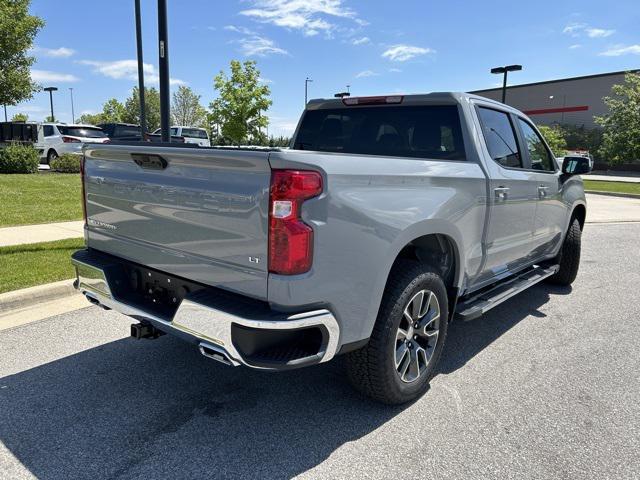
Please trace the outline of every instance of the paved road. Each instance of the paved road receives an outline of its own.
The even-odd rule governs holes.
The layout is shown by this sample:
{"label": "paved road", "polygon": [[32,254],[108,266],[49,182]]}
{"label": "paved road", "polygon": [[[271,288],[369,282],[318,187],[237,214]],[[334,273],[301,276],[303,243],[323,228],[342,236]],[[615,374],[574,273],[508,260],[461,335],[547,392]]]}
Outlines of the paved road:
{"label": "paved road", "polygon": [[200,356],[191,346],[168,336],[155,341],[126,340],[129,323],[124,317],[92,307],[0,332],[0,478],[84,478],[384,478],[637,479],[640,471],[640,303],[637,290],[640,283],[639,224],[588,224],[585,234],[582,270],[572,290],[539,285],[470,324],[453,324],[439,375],[432,382],[430,391],[419,401],[399,409],[375,405],[353,393],[343,378],[339,362],[280,374],[267,374],[244,369],[231,369]]}

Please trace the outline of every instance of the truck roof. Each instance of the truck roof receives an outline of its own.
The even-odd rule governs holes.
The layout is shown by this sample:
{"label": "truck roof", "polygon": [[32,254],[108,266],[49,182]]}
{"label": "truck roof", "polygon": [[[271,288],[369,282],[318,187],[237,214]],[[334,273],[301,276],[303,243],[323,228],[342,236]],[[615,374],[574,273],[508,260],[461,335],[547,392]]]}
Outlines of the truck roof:
{"label": "truck roof", "polygon": [[[421,94],[405,94],[397,93],[385,95],[367,96],[360,97],[328,98],[313,99],[308,102],[307,109],[311,110],[329,108],[341,108],[346,106],[346,102],[358,99],[374,99],[389,98],[394,100],[386,105],[417,105],[439,103],[459,103],[471,99],[478,99],[508,109],[515,111],[512,107],[479,95],[463,92],[433,92]],[[395,101],[398,97],[402,101]]]}

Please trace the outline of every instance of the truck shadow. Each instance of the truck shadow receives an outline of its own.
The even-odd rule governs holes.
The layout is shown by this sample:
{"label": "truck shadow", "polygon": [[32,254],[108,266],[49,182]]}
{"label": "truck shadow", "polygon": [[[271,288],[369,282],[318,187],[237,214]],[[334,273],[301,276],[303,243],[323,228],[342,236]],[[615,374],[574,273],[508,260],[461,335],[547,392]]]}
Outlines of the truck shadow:
{"label": "truck shadow", "polygon": [[[12,455],[37,478],[290,478],[320,464],[342,445],[367,435],[402,412],[403,408],[377,405],[354,393],[344,378],[339,360],[321,366],[275,374],[225,367],[203,357],[193,347],[169,336],[151,342],[137,342],[127,339],[112,342],[3,378],[0,382],[0,440]],[[448,373],[457,369],[549,299],[550,286],[537,286],[473,323],[453,323],[440,371]],[[429,402],[428,394],[417,402]]]}

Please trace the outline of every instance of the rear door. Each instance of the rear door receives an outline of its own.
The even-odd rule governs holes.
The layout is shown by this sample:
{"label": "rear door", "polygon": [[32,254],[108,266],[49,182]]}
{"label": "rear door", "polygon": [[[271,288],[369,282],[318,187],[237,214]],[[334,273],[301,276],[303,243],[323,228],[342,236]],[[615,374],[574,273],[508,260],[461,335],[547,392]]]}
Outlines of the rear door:
{"label": "rear door", "polygon": [[477,280],[477,284],[489,283],[512,273],[528,263],[533,247],[532,240],[534,218],[537,200],[530,173],[525,168],[525,158],[517,140],[517,127],[511,114],[493,107],[479,105],[476,110],[481,124],[485,146],[485,155],[489,157],[486,163],[488,170],[490,187],[488,202],[490,219],[486,243],[486,257],[484,266]]}
{"label": "rear door", "polygon": [[539,257],[550,253],[559,242],[561,238],[566,220],[567,208],[562,201],[560,181],[560,172],[553,155],[541,136],[529,121],[521,117],[517,117],[517,121],[521,135],[524,153],[528,158],[527,162],[530,169],[530,176],[534,184],[536,196],[536,206],[533,237],[534,256]]}
{"label": "rear door", "polygon": [[132,146],[103,145],[86,145],[85,180],[87,200],[88,246],[96,249],[149,267],[194,281],[235,291],[259,298],[266,298],[267,281],[268,211],[270,177],[269,152],[165,147],[144,145]]}

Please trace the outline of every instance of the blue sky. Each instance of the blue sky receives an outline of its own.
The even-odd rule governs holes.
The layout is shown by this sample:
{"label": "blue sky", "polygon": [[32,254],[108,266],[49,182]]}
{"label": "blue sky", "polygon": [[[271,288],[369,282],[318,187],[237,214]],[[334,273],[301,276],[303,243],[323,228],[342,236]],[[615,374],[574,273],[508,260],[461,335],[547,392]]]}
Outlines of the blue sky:
{"label": "blue sky", "polygon": [[[359,0],[169,0],[170,71],[174,88],[183,82],[200,94],[205,107],[215,96],[212,77],[232,59],[255,59],[272,92],[273,105],[270,112],[270,134],[290,134],[304,105],[304,77],[310,76],[309,98],[327,97],[349,86],[354,95],[452,90],[463,91],[498,86],[499,78],[488,74],[490,67],[520,62],[525,70],[510,75],[510,83],[522,83],[640,67],[640,5],[637,0],[609,2],[583,0],[522,2],[507,1],[479,2],[412,0],[385,2]],[[101,2],[33,0],[31,11],[45,19],[46,25],[36,39],[34,53],[37,59],[31,75],[44,86],[55,85],[61,89],[55,94],[56,117],[71,122],[69,87],[74,88],[75,114],[100,111],[103,102],[112,97],[124,100],[136,82],[133,0],[118,0]],[[142,0],[145,62],[149,85],[157,84],[157,1]],[[19,111],[28,113],[32,120],[42,120],[48,113],[48,96],[41,91],[29,102],[9,109],[9,115]]]}

